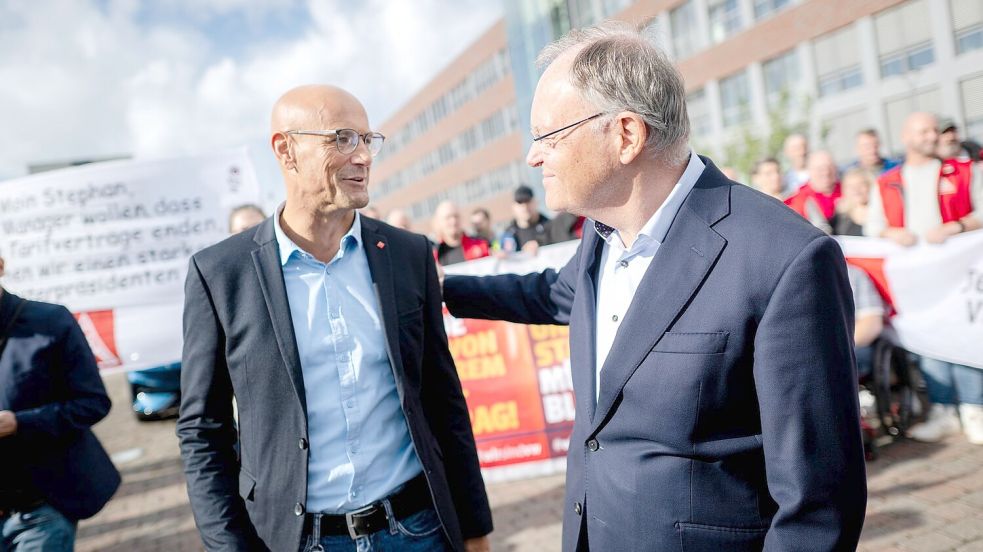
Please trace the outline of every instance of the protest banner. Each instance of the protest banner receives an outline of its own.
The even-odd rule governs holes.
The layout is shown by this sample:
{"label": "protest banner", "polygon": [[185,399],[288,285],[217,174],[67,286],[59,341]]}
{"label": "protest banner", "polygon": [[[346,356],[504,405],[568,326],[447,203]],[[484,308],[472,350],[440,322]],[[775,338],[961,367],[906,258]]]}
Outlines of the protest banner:
{"label": "protest banner", "polygon": [[133,369],[173,363],[181,359],[181,313],[184,279],[191,254],[228,236],[227,221],[231,209],[246,202],[255,203],[259,194],[256,178],[244,148],[211,154],[169,159],[121,161],[92,164],[15,179],[0,184],[0,250],[8,262],[4,286],[25,298],[63,304],[75,313],[103,369]]}

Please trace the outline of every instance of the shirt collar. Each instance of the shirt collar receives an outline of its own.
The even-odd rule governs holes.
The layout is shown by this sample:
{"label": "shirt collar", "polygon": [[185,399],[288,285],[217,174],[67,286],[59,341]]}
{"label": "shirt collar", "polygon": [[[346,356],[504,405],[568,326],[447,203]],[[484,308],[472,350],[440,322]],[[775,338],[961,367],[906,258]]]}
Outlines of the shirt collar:
{"label": "shirt collar", "polygon": [[[651,240],[660,245],[664,241],[672,222],[681,206],[705,169],[705,165],[696,153],[691,150],[689,159],[686,169],[672,189],[664,202],[643,226],[632,248],[642,246]],[[613,246],[625,249],[618,230],[599,222],[595,221],[595,230],[605,242]]]}
{"label": "shirt collar", "polygon": [[[285,266],[294,253],[312,256],[291,240],[282,229],[281,222],[282,212],[285,206],[285,202],[280,204],[276,210],[274,217],[274,230],[279,250],[281,266]],[[346,250],[346,244],[353,242],[360,248],[362,244],[360,213],[356,210],[353,223],[349,231],[340,239],[339,254],[335,257],[343,256]]]}

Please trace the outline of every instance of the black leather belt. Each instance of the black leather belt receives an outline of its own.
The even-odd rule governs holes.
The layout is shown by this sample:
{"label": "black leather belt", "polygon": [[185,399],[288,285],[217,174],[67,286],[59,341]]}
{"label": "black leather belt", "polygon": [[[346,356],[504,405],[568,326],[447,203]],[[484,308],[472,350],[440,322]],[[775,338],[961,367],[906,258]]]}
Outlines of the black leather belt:
{"label": "black leather belt", "polygon": [[[314,535],[315,541],[323,536],[349,535],[353,539],[359,536],[365,536],[389,528],[388,516],[382,499],[358,510],[344,514],[321,514],[309,513],[305,515],[303,534],[313,534],[315,515],[320,515],[320,535]],[[401,490],[386,498],[390,503],[395,519],[402,519],[433,505],[425,477],[421,474],[406,483]]]}

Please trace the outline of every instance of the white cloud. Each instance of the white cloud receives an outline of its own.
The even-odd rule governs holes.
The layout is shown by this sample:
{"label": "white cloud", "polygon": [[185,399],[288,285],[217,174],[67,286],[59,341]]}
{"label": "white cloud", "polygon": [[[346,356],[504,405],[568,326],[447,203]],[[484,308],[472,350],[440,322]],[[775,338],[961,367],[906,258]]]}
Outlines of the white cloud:
{"label": "white cloud", "polygon": [[[117,154],[155,156],[188,153],[235,145],[265,142],[270,107],[277,97],[292,86],[313,82],[329,82],[345,87],[363,100],[375,125],[380,123],[501,16],[497,1],[371,0],[358,3],[329,0],[311,0],[305,5],[293,4],[292,26],[284,33],[283,3],[275,0],[182,0],[170,3],[167,14],[147,17],[148,6],[158,9],[161,4],[121,0],[107,1],[38,0],[0,3],[0,116],[5,132],[0,135],[0,179],[22,174],[27,163]],[[223,18],[241,17],[248,22],[232,36],[216,36]],[[280,27],[265,29],[264,20],[276,21]],[[196,15],[176,19],[181,12]]]}

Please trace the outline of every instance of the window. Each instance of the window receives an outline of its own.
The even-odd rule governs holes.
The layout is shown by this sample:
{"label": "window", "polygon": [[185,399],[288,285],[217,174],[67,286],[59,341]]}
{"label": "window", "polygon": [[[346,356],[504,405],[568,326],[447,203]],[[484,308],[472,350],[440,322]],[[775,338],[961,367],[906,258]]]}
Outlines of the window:
{"label": "window", "polygon": [[723,125],[728,127],[740,124],[750,120],[750,95],[747,76],[746,72],[743,71],[730,77],[721,80],[719,85],[720,90]]}
{"label": "window", "polygon": [[699,36],[696,10],[693,1],[690,0],[670,11],[670,24],[672,36],[672,42],[676,58],[682,59],[691,55],[704,46]]}
{"label": "window", "polygon": [[863,85],[863,80],[860,63],[859,46],[855,29],[852,25],[843,29],[826,35],[815,40],[813,45],[814,49],[820,96],[826,96]]}
{"label": "window", "polygon": [[939,89],[933,88],[887,101],[885,107],[887,122],[887,136],[882,137],[882,141],[887,144],[891,153],[900,153],[903,149],[901,142],[901,130],[905,119],[911,112],[922,111],[933,113],[944,113]]}
{"label": "window", "polygon": [[710,112],[707,98],[704,88],[687,95],[687,110],[690,120],[691,134],[691,138],[696,141],[704,140],[709,136],[712,131]]}
{"label": "window", "polygon": [[983,74],[964,80],[960,84],[964,119],[966,122],[966,127],[965,131],[962,135],[968,138],[972,138],[978,140],[983,138]]}
{"label": "window", "polygon": [[880,71],[883,78],[902,74],[919,69],[934,62],[934,50],[932,44],[931,27],[928,23],[930,18],[929,7],[925,0],[915,0],[877,14],[874,21],[880,58]]}
{"label": "window", "polygon": [[956,53],[960,54],[972,50],[983,48],[983,3],[979,0],[951,0],[951,7],[952,22],[955,33]]}
{"label": "window", "polygon": [[783,94],[787,95],[790,103],[794,100],[799,81],[799,65],[797,53],[793,50],[763,63],[762,67],[764,76],[764,82],[768,108],[777,106]]}
{"label": "window", "polygon": [[708,0],[708,15],[711,39],[713,43],[719,43],[741,30],[743,26],[738,0]]}
{"label": "window", "polygon": [[791,0],[754,0],[754,16],[756,20],[762,19],[787,6],[791,3]]}
{"label": "window", "polygon": [[866,110],[861,109],[825,118],[822,125],[824,133],[824,146],[833,156],[837,163],[841,165],[851,161],[856,157],[855,150],[856,135],[859,131],[870,127]]}

